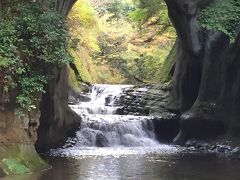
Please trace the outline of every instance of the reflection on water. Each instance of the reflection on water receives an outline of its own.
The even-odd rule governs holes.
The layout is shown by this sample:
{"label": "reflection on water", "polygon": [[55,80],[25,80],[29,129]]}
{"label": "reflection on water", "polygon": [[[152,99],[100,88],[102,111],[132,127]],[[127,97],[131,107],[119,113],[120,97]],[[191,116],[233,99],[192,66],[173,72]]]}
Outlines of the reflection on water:
{"label": "reflection on water", "polygon": [[47,170],[37,174],[32,174],[23,176],[3,178],[3,180],[69,180],[176,180],[202,180],[206,179],[213,180],[237,180],[240,176],[240,161],[229,160],[225,158],[220,158],[212,154],[203,154],[193,153],[189,154],[179,153],[166,153],[168,154],[149,153],[145,154],[125,154],[117,156],[109,155],[100,156],[96,155],[88,155],[76,158],[57,157],[49,159],[50,163],[53,165],[52,169]]}
{"label": "reflection on water", "polygon": [[120,146],[114,147],[106,147],[102,148],[94,147],[80,147],[76,146],[67,148],[64,148],[54,149],[49,153],[51,157],[65,157],[77,159],[83,159],[90,156],[91,157],[108,156],[117,157],[129,155],[134,155],[155,154],[162,155],[171,154],[175,154],[180,152],[185,148],[181,147],[173,146],[161,144],[160,144],[153,147],[118,147]]}

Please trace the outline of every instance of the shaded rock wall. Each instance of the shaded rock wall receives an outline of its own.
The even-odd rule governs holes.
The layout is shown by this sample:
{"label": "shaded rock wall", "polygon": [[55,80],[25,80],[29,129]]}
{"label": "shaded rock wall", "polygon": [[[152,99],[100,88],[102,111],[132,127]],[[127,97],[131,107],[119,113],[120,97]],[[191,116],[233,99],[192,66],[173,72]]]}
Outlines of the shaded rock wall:
{"label": "shaded rock wall", "polygon": [[43,94],[42,101],[40,106],[41,114],[40,121],[40,125],[38,131],[38,139],[36,145],[37,151],[44,151],[61,145],[67,137],[72,135],[75,131],[75,130],[79,128],[81,118],[74,112],[68,107],[68,73],[67,66],[59,67],[56,66],[52,67],[48,67],[46,72],[52,72],[49,74],[53,74],[53,77],[48,83],[45,94]]}
{"label": "shaded rock wall", "polygon": [[15,115],[16,111],[8,111],[4,110],[3,112],[1,109],[0,114],[0,143],[8,144],[11,143],[23,143],[34,144],[37,139],[37,130],[39,123],[40,112],[39,111],[35,111],[30,113],[22,114],[21,116]]}
{"label": "shaded rock wall", "polygon": [[212,32],[214,31],[203,32],[199,27],[197,19],[198,14],[201,9],[214,1],[212,0],[165,0],[169,9],[169,15],[177,31],[178,37],[177,47],[178,46],[176,61],[177,60],[173,81],[173,89],[171,93],[171,98],[169,104],[169,109],[183,113],[181,117],[181,131],[176,139],[180,144],[190,138],[206,139],[215,138],[223,134],[238,137],[240,134],[240,121],[238,120],[240,116],[239,87],[240,83],[239,81],[240,77],[239,72],[240,65],[239,61],[240,57],[240,34],[234,43],[230,43],[229,38],[224,34],[220,32]]}
{"label": "shaded rock wall", "polygon": [[19,112],[15,103],[16,92],[8,92],[10,93],[3,92],[3,86],[0,86],[0,177],[10,175],[29,173],[35,171],[40,171],[44,169],[48,168],[48,166],[40,157],[37,153],[34,145],[37,139],[37,129],[39,125],[40,112],[38,108],[37,110],[30,112]]}
{"label": "shaded rock wall", "polygon": [[9,144],[16,143],[33,144],[36,142],[37,138],[37,129],[39,125],[40,110],[36,110],[31,112],[18,112],[17,107],[15,103],[16,93],[14,92],[9,92],[7,93],[3,91],[3,87],[1,83],[0,86],[0,143]]}

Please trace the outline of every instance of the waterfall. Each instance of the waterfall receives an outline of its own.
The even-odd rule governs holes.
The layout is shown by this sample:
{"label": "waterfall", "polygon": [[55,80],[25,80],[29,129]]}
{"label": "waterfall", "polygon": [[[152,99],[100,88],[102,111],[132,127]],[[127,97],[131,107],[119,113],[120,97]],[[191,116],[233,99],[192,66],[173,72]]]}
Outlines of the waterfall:
{"label": "waterfall", "polygon": [[92,101],[86,102],[82,102],[76,105],[69,106],[77,113],[82,117],[82,121],[80,130],[77,133],[75,146],[80,147],[143,147],[154,146],[159,145],[155,138],[153,125],[151,117],[145,116],[121,115],[116,115],[116,110],[121,107],[114,106],[114,102],[117,97],[119,97],[122,92],[132,87],[133,86],[127,85],[103,85],[97,84],[92,87],[92,91],[90,95]]}

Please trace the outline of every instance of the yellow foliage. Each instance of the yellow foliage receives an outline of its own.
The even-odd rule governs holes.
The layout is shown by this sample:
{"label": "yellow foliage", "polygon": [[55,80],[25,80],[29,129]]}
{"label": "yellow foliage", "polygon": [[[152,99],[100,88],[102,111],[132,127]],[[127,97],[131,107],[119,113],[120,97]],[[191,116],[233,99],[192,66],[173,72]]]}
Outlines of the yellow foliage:
{"label": "yellow foliage", "polygon": [[[68,17],[69,31],[72,38],[79,39],[80,41],[78,45],[77,49],[70,49],[69,51],[73,58],[74,56],[74,63],[78,70],[83,81],[94,83],[110,83],[114,84],[117,83],[121,83],[125,81],[121,74],[119,73],[117,69],[113,69],[107,65],[96,65],[96,64],[93,58],[93,54],[100,53],[100,48],[98,42],[98,37],[102,30],[101,22],[98,18],[89,0],[78,0],[72,9]],[[69,79],[72,85],[76,90],[80,85],[76,78],[74,72],[69,67]]]}
{"label": "yellow foliage", "polygon": [[75,20],[76,20],[82,25],[86,27],[87,26],[95,26],[97,23],[95,16],[95,13],[93,7],[91,5],[90,1],[86,0],[78,0],[73,7],[70,13],[69,18]]}
{"label": "yellow foliage", "polygon": [[[152,18],[139,29],[127,18],[127,16],[115,19],[112,13],[108,11],[98,14],[95,8],[107,8],[105,7],[99,7],[93,4],[88,0],[78,0],[71,11],[68,18],[69,28],[70,34],[73,39],[79,39],[78,47],[76,49],[69,51],[75,60],[75,64],[83,80],[92,83],[105,83],[116,84],[120,83],[131,82],[132,75],[139,78],[147,82],[159,82],[160,76],[161,68],[175,40],[176,36],[175,32],[170,30],[161,33],[161,26],[154,24],[157,20],[156,18]],[[75,87],[79,86],[73,71],[70,69],[70,80]],[[127,0],[129,4],[131,0]]]}
{"label": "yellow foliage", "polygon": [[98,45],[98,42],[97,37],[99,33],[99,28],[98,21],[93,8],[88,0],[79,0],[74,6],[71,11],[68,17],[69,29],[70,34],[72,38],[79,39],[80,41],[80,45],[85,46],[90,51],[100,51],[100,49]]}

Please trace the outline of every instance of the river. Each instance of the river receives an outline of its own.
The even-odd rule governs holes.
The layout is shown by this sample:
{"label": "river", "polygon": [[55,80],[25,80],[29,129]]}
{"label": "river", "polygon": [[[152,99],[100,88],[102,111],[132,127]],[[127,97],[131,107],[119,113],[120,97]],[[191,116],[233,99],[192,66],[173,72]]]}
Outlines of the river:
{"label": "river", "polygon": [[51,150],[48,154],[47,159],[52,166],[49,170],[22,176],[8,177],[3,179],[32,180],[112,180],[196,180],[210,179],[223,180],[231,180],[239,179],[240,175],[240,162],[235,160],[230,160],[225,157],[219,157],[219,155],[212,153],[187,152],[185,148],[177,146],[162,144],[156,140],[154,132],[154,127],[150,116],[118,115],[116,112],[119,107],[114,105],[114,102],[121,92],[132,87],[127,85],[94,85],[90,95],[91,101],[69,106],[82,117],[81,127],[74,138],[69,138],[66,143],[62,148]]}

